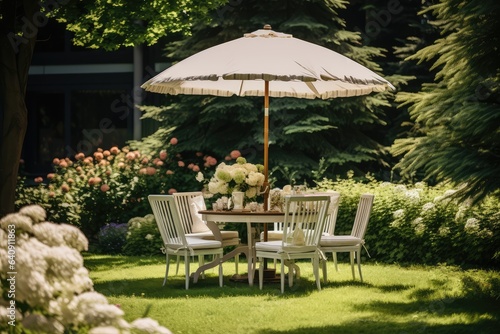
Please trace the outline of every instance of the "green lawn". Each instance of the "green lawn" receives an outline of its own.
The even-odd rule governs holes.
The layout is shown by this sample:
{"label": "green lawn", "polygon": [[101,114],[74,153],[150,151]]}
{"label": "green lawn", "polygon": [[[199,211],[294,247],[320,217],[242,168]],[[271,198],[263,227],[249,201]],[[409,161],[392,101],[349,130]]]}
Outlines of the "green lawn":
{"label": "green lawn", "polygon": [[[110,302],[120,305],[129,321],[142,316],[149,309],[148,316],[156,320],[176,334],[191,333],[350,333],[498,333],[500,325],[500,310],[498,303],[500,276],[498,271],[467,270],[446,266],[430,267],[418,266],[406,267],[368,263],[363,265],[364,283],[352,280],[350,267],[342,262],[337,273],[333,267],[333,262],[329,262],[329,282],[322,284],[322,292],[316,289],[310,263],[300,263],[302,277],[293,288],[286,287],[285,295],[280,294],[279,283],[267,283],[261,292],[257,284],[250,288],[248,284],[232,282],[229,277],[234,273],[234,263],[225,263],[224,268],[224,287],[219,288],[216,269],[208,270],[206,279],[191,285],[189,290],[184,290],[184,278],[181,273],[175,277],[175,264],[171,263],[171,275],[166,286],[162,287],[165,266],[163,257],[135,257],[92,255],[86,254],[85,263],[94,282],[95,290],[107,296]],[[240,263],[240,271],[245,272],[245,263]]]}

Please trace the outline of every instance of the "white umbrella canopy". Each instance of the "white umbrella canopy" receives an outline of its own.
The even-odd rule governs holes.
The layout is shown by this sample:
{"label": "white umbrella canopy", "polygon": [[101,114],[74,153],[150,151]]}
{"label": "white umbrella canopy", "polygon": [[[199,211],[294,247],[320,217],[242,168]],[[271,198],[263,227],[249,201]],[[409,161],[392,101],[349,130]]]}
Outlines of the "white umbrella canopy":
{"label": "white umbrella canopy", "polygon": [[263,29],[245,35],[241,38],[217,45],[197,53],[175,64],[144,83],[141,87],[147,91],[171,95],[186,94],[191,95],[236,96],[264,96],[264,148],[265,206],[268,192],[268,153],[269,97],[290,97],[311,99],[318,98],[325,99],[365,95],[394,88],[387,80],[360,64],[342,55],[324,47],[295,38],[291,35],[273,31],[267,24]]}
{"label": "white umbrella canopy", "polygon": [[379,92],[394,88],[387,80],[360,64],[342,55],[324,47],[295,38],[288,34],[279,33],[266,29],[262,29],[246,35],[244,37],[215,46],[200,52],[174,65],[141,85],[147,91],[174,95],[181,94],[227,96],[265,96],[265,90],[262,81],[270,81],[269,97],[320,98],[324,99],[364,95],[374,92]]}

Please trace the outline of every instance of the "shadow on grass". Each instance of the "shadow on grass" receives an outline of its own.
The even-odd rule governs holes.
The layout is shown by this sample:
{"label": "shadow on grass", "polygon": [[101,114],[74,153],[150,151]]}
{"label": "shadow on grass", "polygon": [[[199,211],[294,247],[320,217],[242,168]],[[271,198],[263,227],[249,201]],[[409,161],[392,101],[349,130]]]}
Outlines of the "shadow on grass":
{"label": "shadow on grass", "polygon": [[165,260],[165,258],[161,256],[154,256],[150,257],[144,256],[130,256],[108,255],[94,255],[84,254],[84,266],[90,270],[96,270],[114,268],[124,269],[128,268],[132,268],[140,266],[163,264]]}
{"label": "shadow on grass", "polygon": [[[185,290],[185,280],[183,275],[169,276],[166,286],[162,286],[163,278],[154,277],[150,278],[132,279],[122,279],[102,282],[94,281],[94,289],[99,292],[107,296],[120,297],[128,297],[165,298],[207,297],[219,298],[235,296],[253,296],[272,295],[281,296],[280,283],[268,282],[264,283],[263,290],[259,290],[258,278],[251,288],[247,282],[232,282],[228,276],[224,277],[223,288],[219,287],[218,277],[211,274],[195,283],[190,279],[189,290]],[[285,281],[285,292],[282,297],[305,297],[311,294],[312,292],[317,291],[315,281],[302,278],[298,280],[294,280],[294,284],[291,288]]]}
{"label": "shadow on grass", "polygon": [[336,325],[323,327],[303,327],[292,330],[277,331],[275,330],[259,330],[255,333],[264,334],[276,334],[280,333],[295,334],[329,334],[333,333],[352,334],[366,333],[375,334],[385,334],[389,333],[393,334],[428,333],[454,333],[458,334],[479,333],[485,334],[498,332],[498,321],[482,319],[477,321],[472,324],[446,324],[430,325],[424,322],[417,321],[408,323],[409,322],[402,323],[387,321],[380,319],[375,320],[371,319],[360,319],[359,321],[344,323],[340,325]]}

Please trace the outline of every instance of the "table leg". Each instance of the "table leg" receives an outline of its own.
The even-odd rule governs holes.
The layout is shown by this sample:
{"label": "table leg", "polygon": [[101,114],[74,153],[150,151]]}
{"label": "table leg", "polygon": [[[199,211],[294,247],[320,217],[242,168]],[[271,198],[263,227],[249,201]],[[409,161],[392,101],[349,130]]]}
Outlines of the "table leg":
{"label": "table leg", "polygon": [[193,283],[197,283],[199,277],[204,271],[217,266],[221,263],[222,263],[234,257],[238,254],[244,253],[248,258],[252,255],[249,255],[249,247],[245,246],[246,245],[242,245],[227,253],[221,258],[218,258],[213,261],[209,263],[199,267],[193,275]]}

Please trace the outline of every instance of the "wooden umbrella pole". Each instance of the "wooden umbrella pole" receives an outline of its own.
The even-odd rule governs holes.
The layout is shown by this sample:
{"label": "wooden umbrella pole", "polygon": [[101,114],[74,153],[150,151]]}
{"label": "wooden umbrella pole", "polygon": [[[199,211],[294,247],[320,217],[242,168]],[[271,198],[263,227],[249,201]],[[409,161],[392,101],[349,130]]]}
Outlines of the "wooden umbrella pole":
{"label": "wooden umbrella pole", "polygon": [[269,132],[269,81],[265,80],[265,84],[264,113],[264,171],[264,175],[265,177],[263,186],[264,190],[264,210],[267,211],[268,209],[269,184],[268,175],[268,164]]}

